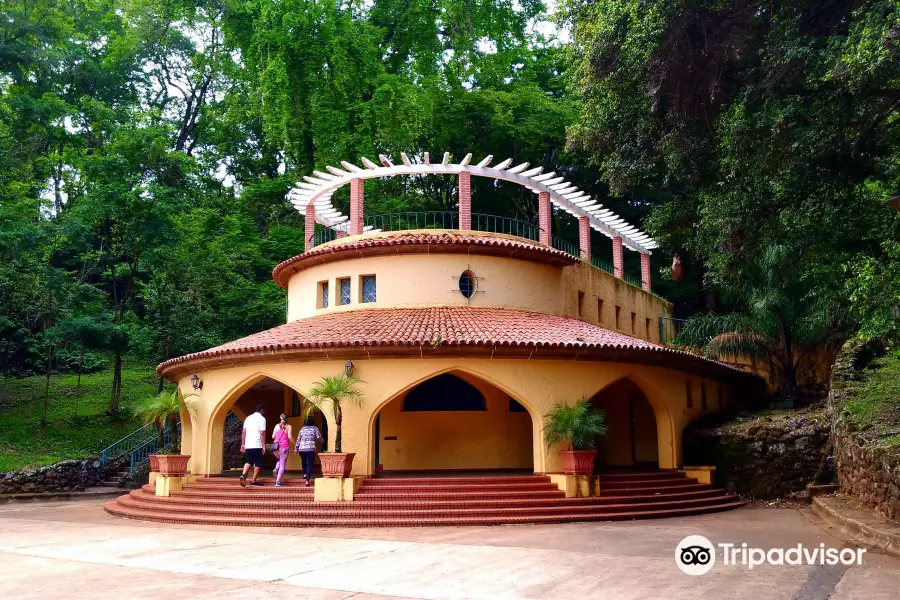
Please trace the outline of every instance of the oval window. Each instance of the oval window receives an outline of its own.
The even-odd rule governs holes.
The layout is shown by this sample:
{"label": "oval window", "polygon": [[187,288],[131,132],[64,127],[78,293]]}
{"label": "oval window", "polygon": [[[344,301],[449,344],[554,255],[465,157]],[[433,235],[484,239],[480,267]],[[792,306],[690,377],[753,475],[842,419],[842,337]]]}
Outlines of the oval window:
{"label": "oval window", "polygon": [[459,276],[458,287],[461,294],[468,299],[473,296],[477,289],[477,279],[473,272],[469,270],[466,270]]}

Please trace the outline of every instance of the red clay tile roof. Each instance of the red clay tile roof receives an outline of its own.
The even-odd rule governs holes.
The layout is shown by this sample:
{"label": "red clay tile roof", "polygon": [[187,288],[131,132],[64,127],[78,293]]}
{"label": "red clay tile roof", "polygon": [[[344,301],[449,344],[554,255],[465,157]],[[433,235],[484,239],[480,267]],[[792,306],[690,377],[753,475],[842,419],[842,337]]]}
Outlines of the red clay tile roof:
{"label": "red clay tile roof", "polygon": [[733,374],[736,370],[724,364],[615,332],[575,319],[515,309],[461,306],[453,307],[370,309],[334,312],[301,319],[204,351],[169,360],[159,365],[156,370],[162,374],[176,367],[226,356],[256,353],[274,354],[306,349],[401,347],[435,346],[441,348],[549,349],[572,350],[580,354],[591,349],[613,350],[617,356],[656,355],[665,362],[675,358],[697,365],[701,362],[715,370],[726,369]]}
{"label": "red clay tile roof", "polygon": [[564,252],[524,238],[470,231],[442,230],[418,230],[414,231],[351,237],[314,247],[309,251],[282,262],[273,269],[273,278],[281,287],[286,288],[288,280],[293,272],[308,266],[367,255],[430,253],[459,253],[501,256],[560,266],[574,265],[578,260]]}

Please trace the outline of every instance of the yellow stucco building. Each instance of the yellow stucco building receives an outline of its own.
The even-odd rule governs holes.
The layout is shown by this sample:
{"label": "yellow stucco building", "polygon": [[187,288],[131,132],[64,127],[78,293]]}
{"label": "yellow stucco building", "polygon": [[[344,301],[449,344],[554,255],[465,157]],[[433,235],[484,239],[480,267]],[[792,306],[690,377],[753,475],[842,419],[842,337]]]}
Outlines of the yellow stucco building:
{"label": "yellow stucco building", "polygon": [[[459,176],[460,205],[448,228],[411,228],[412,219],[398,220],[398,232],[365,225],[361,182],[372,173],[334,169],[332,178],[308,185],[297,204],[307,211],[306,251],[276,266],[273,278],[287,293],[287,324],[209,350],[171,360],[159,366],[159,374],[177,383],[192,407],[182,413],[182,454],[190,455],[189,470],[194,476],[217,476],[223,471],[223,431],[229,411],[244,419],[257,403],[265,404],[271,429],[281,412],[288,413],[296,431],[301,423],[305,396],[319,379],[351,369],[364,399],[362,406],[345,406],[343,420],[343,451],[355,453],[352,475],[366,477],[384,473],[515,471],[552,475],[561,471],[559,454],[543,442],[543,417],[556,402],[573,403],[585,397],[605,412],[610,435],[599,441],[596,469],[674,470],[682,467],[682,431],[692,420],[731,405],[753,377],[723,364],[659,345],[659,317],[671,317],[672,305],[650,292],[649,254],[653,240],[616,220],[596,220],[590,203],[576,202],[543,186],[554,179],[520,182],[539,194],[540,223],[532,235],[479,231],[479,218],[471,213],[470,175],[512,179],[538,177],[534,171],[469,167],[468,160],[443,173]],[[549,231],[553,204],[579,217],[582,244],[574,251],[559,250]],[[350,219],[323,209],[322,196],[348,181],[351,185]],[[592,228],[612,238],[613,269],[598,268],[590,256]],[[622,267],[622,246],[642,253],[642,287],[627,282]],[[316,221],[337,233],[335,239],[317,245]],[[410,173],[391,164],[367,169],[385,176]],[[333,414],[326,414],[323,430],[334,432]],[[287,468],[300,469],[293,454]]]}

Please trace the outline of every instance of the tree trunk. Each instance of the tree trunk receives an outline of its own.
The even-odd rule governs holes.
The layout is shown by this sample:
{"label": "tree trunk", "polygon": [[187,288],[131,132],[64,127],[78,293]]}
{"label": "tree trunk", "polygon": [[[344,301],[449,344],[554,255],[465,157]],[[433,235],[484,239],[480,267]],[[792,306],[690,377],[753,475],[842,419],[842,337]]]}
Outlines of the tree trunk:
{"label": "tree trunk", "polygon": [[178,444],[178,432],[177,421],[178,413],[173,413],[168,416],[171,436],[171,442],[176,452],[180,452],[180,448]]}
{"label": "tree trunk", "polygon": [[342,412],[340,404],[336,404],[335,413],[336,430],[334,448],[335,453],[342,453]]}
{"label": "tree trunk", "polygon": [[109,416],[114,416],[118,411],[120,402],[122,367],[122,363],[121,350],[117,348],[115,351],[114,368],[110,405],[107,412]]}
{"label": "tree trunk", "polygon": [[[169,343],[164,343],[163,347],[162,358],[161,363],[167,361],[168,357],[169,351],[168,353]],[[157,394],[158,394],[163,392],[165,382],[164,378],[160,374],[158,382]]]}
{"label": "tree trunk", "polygon": [[47,425],[46,417],[49,397],[49,389],[52,365],[54,353],[54,346],[52,343],[50,346],[48,360],[45,383],[45,392],[40,423],[42,427]]}
{"label": "tree trunk", "polygon": [[79,360],[77,376],[77,390],[75,399],[74,416],[76,419],[78,416],[78,402],[80,395],[80,388],[81,376],[83,368],[84,352],[83,346],[82,348],[81,346],[79,354]]}

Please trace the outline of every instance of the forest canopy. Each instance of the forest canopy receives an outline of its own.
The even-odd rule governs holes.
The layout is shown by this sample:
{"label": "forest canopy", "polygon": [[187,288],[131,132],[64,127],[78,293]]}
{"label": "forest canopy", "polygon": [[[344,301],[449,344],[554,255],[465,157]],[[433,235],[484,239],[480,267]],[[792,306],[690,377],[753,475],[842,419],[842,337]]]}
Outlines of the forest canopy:
{"label": "forest canopy", "polygon": [[[474,0],[9,0],[0,7],[0,374],[17,375],[94,368],[108,356],[114,371],[109,412],[119,409],[122,360],[132,356],[151,364],[281,324],[286,297],[271,279],[271,267],[303,249],[303,219],[284,197],[296,179],[326,165],[365,156],[438,153],[508,156],[559,172],[633,223],[647,228],[662,245],[654,255],[654,288],[675,302],[679,317],[712,310],[746,310],[738,291],[775,244],[792,260],[807,299],[790,305],[816,306],[831,335],[896,333],[898,218],[887,199],[900,193],[900,59],[900,5],[896,2],[728,2],[643,0],[565,1],[551,15],[541,1]],[[374,180],[366,188],[367,213],[456,209],[455,178]],[[534,222],[535,198],[527,190],[480,179],[472,182],[476,211]],[[689,267],[687,280],[670,281],[667,266],[676,251]],[[558,234],[577,242],[574,225],[563,213],[554,220]],[[610,255],[605,237],[594,253]],[[334,202],[345,208],[346,190]]]}

